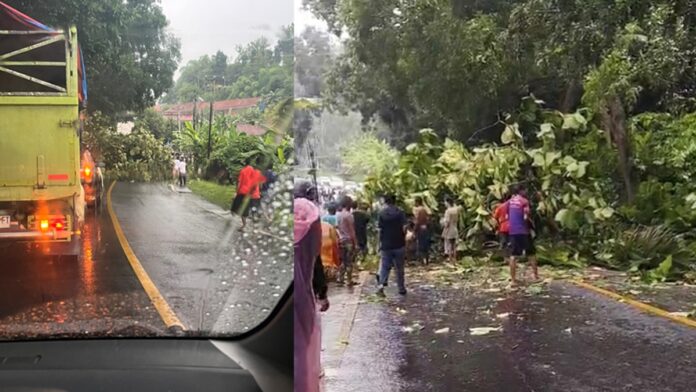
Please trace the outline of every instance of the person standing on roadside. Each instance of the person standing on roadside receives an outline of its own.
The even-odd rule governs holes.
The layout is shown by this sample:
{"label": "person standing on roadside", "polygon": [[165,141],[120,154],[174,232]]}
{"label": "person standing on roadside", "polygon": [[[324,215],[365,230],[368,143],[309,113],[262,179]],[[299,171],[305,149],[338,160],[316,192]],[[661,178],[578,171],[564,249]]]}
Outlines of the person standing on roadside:
{"label": "person standing on roadside", "polygon": [[419,196],[415,198],[415,206],[413,209],[414,220],[415,220],[416,231],[417,251],[419,260],[424,264],[429,263],[430,237],[430,230],[429,226],[430,214],[423,201],[422,197]]}
{"label": "person standing on roadside", "polygon": [[407,221],[405,213],[401,209],[396,206],[396,201],[394,195],[388,195],[383,198],[386,205],[379,215],[378,222],[380,241],[380,249],[381,255],[380,272],[378,276],[379,284],[377,295],[384,296],[384,289],[387,285],[390,272],[393,266],[396,270],[396,274],[398,290],[399,294],[406,295],[405,280],[404,261],[406,241],[405,240]]}
{"label": "person standing on roadside", "polygon": [[368,207],[363,203],[358,203],[357,207],[353,213],[358,250],[357,251],[360,258],[360,263],[364,262],[368,252],[368,240],[367,235],[368,229],[368,225],[370,221],[370,217],[367,211]]}
{"label": "person standing on roadside", "polygon": [[331,226],[335,228],[338,224],[337,211],[336,205],[334,203],[330,202],[329,204],[328,202],[326,208],[328,213],[321,218],[323,223],[324,222],[330,224]]}
{"label": "person standing on roadside", "polygon": [[533,273],[534,280],[539,280],[536,256],[536,251],[531,233],[532,221],[531,222],[530,204],[526,197],[526,192],[523,186],[519,185],[513,190],[513,195],[507,203],[509,222],[509,231],[511,254],[509,261],[512,287],[517,285],[516,270],[517,262],[516,258],[525,255],[531,265]]}
{"label": "person standing on roadside", "polygon": [[[261,199],[262,195],[261,190],[263,186],[267,181],[267,179],[261,171],[255,168],[254,179],[251,195],[250,206],[251,209],[250,214],[255,221],[261,214],[262,207],[261,203]],[[260,158],[256,162],[257,166],[261,165],[260,164]]]}
{"label": "person standing on roadside", "polygon": [[242,224],[239,230],[242,232],[246,225],[246,220],[251,210],[255,207],[255,203],[260,200],[260,192],[259,187],[260,183],[259,172],[251,165],[251,159],[244,168],[239,173],[237,183],[237,191],[231,207],[231,212],[241,217]]}
{"label": "person standing on roadside", "polygon": [[321,320],[317,310],[328,309],[328,300],[321,300],[325,295],[324,289],[325,284],[318,275],[317,261],[320,255],[321,240],[320,213],[313,201],[307,198],[307,186],[295,187],[293,204],[294,218],[294,302],[293,334],[294,372],[294,390],[310,392],[320,392],[321,359]]}
{"label": "person standing on roadside", "polygon": [[187,175],[187,166],[185,158],[182,158],[179,163],[179,170],[178,168],[179,176],[179,187],[183,187],[182,188],[186,187]]}
{"label": "person standing on roadside", "polygon": [[[341,200],[339,206],[339,211],[337,215],[337,229],[339,236],[339,243],[341,263],[337,284],[346,284],[352,287],[355,283],[352,279],[353,266],[355,257],[355,251],[357,247],[357,241],[355,231],[353,216],[351,212],[353,202],[350,197],[344,196]],[[347,281],[344,279],[347,275]]]}
{"label": "person standing on roadside", "polygon": [[498,234],[501,251],[502,250],[505,257],[509,256],[507,253],[509,249],[509,228],[508,205],[507,203],[510,198],[509,194],[506,193],[503,197],[502,202],[498,205],[494,211],[493,218],[497,221]]}
{"label": "person standing on roadside", "polygon": [[180,160],[178,155],[176,155],[174,160],[173,163],[173,179],[175,184],[177,184],[179,180],[179,170]]}
{"label": "person standing on roadside", "polygon": [[445,197],[445,203],[446,209],[444,215],[444,220],[442,236],[444,240],[444,246],[445,254],[451,263],[455,263],[457,256],[457,242],[459,235],[458,229],[459,217],[459,207],[455,205],[453,201],[450,197]]}

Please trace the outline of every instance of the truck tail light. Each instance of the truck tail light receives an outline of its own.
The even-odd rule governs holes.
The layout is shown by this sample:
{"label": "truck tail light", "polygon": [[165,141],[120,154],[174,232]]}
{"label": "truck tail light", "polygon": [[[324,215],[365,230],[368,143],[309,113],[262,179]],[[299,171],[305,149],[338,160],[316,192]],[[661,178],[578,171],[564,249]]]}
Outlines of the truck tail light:
{"label": "truck tail light", "polygon": [[92,168],[88,166],[85,166],[81,171],[81,175],[83,180],[87,182],[91,181],[91,177],[93,173],[92,170]]}
{"label": "truck tail light", "polygon": [[68,230],[68,225],[65,217],[50,217],[46,219],[42,219],[38,220],[38,227],[41,232],[47,232],[52,230],[59,231],[63,231]]}
{"label": "truck tail light", "polygon": [[67,226],[65,218],[59,217],[51,220],[51,225],[49,225],[57,231],[60,231],[67,230]]}

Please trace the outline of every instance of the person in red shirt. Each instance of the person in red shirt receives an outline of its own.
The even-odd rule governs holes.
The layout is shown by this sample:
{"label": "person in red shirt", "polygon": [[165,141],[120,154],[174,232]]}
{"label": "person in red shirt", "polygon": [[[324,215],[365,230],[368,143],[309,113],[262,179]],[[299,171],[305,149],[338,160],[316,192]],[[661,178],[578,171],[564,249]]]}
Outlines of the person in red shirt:
{"label": "person in red shirt", "polygon": [[500,245],[501,250],[506,251],[509,246],[509,225],[508,204],[507,202],[510,198],[509,194],[505,194],[501,204],[498,205],[495,210],[493,216],[497,223],[498,227],[498,234]]}
{"label": "person in red shirt", "polygon": [[261,187],[267,180],[263,173],[258,169],[253,169],[255,170],[253,178],[253,185],[251,193],[251,199],[250,204],[251,212],[253,216],[257,216],[260,212],[261,208]]}
{"label": "person in red shirt", "polygon": [[241,231],[246,225],[246,219],[251,211],[256,212],[260,209],[260,185],[266,180],[259,170],[254,168],[250,161],[240,172],[238,176],[236,195],[232,203],[231,212],[241,217],[242,221]]}

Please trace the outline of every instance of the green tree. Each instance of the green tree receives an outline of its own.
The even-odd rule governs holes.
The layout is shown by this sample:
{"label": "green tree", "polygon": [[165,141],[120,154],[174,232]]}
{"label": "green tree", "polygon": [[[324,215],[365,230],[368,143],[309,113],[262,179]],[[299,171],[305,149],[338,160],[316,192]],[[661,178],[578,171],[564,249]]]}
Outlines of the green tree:
{"label": "green tree", "polygon": [[177,128],[176,121],[166,118],[152,108],[148,108],[135,118],[134,129],[138,129],[147,131],[157,138],[161,140],[165,143],[170,143],[173,141],[174,131]]}
{"label": "green tree", "polygon": [[295,40],[295,95],[303,97],[319,97],[324,87],[324,83],[325,75],[330,68],[333,58],[330,37],[328,33],[318,30],[313,27],[307,27]]}
{"label": "green tree", "polygon": [[[367,118],[379,116],[393,128],[393,141],[402,144],[417,139],[417,130],[428,126],[464,141],[474,134],[483,141],[494,141],[503,129],[499,126],[487,127],[501,119],[501,113],[513,111],[522,97],[532,93],[550,107],[571,113],[581,104],[588,72],[600,66],[630,26],[639,26],[650,43],[643,49],[632,47],[630,56],[641,55],[641,76],[630,80],[641,89],[632,113],[656,110],[683,110],[693,107],[693,94],[696,78],[694,63],[681,60],[693,57],[696,34],[696,12],[688,0],[637,1],[577,0],[460,1],[436,0],[425,2],[389,0],[376,3],[365,0],[304,0],[305,5],[329,23],[335,33],[346,33],[344,52],[335,62],[329,75],[325,97],[330,108],[340,110],[357,110]],[[648,68],[654,71],[646,78]]]}
{"label": "green tree", "polygon": [[254,97],[263,97],[266,102],[272,104],[281,99],[292,95],[293,44],[292,39],[292,26],[284,27],[274,48],[267,39],[262,37],[238,48],[233,61],[229,62],[227,56],[219,50],[213,57],[205,55],[188,63],[182,68],[180,77],[163,99],[163,103],[173,103],[190,102],[200,97],[207,101]]}
{"label": "green tree", "polygon": [[22,0],[7,0],[9,5],[50,26],[65,27],[74,24],[78,29],[78,38],[83,51],[89,88],[89,109],[111,115],[126,111],[140,111],[153,105],[156,99],[171,87],[180,56],[178,41],[165,31],[168,22],[156,0],[131,0],[125,1],[97,0],[86,2],[78,0],[68,0],[57,2]]}
{"label": "green tree", "polygon": [[212,59],[212,76],[214,83],[219,84],[223,84],[224,82],[225,73],[227,69],[227,56],[223,52],[218,50]]}
{"label": "green tree", "polygon": [[342,152],[342,159],[345,172],[349,174],[364,177],[371,174],[379,174],[392,172],[397,166],[398,152],[386,142],[379,139],[373,134],[366,134],[345,146]]}

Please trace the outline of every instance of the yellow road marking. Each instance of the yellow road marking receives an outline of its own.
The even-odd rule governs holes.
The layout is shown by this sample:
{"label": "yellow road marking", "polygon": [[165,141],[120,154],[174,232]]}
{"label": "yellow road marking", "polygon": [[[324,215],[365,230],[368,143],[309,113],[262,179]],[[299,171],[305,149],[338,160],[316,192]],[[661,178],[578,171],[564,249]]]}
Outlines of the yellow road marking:
{"label": "yellow road marking", "polygon": [[667,311],[639,301],[627,297],[612,291],[601,288],[580,280],[572,280],[573,283],[579,286],[595,292],[612,298],[618,301],[626,303],[635,307],[647,313],[663,317],[684,325],[696,328],[696,321],[688,318],[671,314]]}
{"label": "yellow road marking", "polygon": [[114,227],[117,237],[132,268],[141,284],[167,327],[177,327],[186,330],[182,323],[161,294],[145,270],[134,253],[125,236],[118,220],[113,210],[111,200],[111,193],[117,181],[113,181],[108,190],[107,195],[107,209]]}

